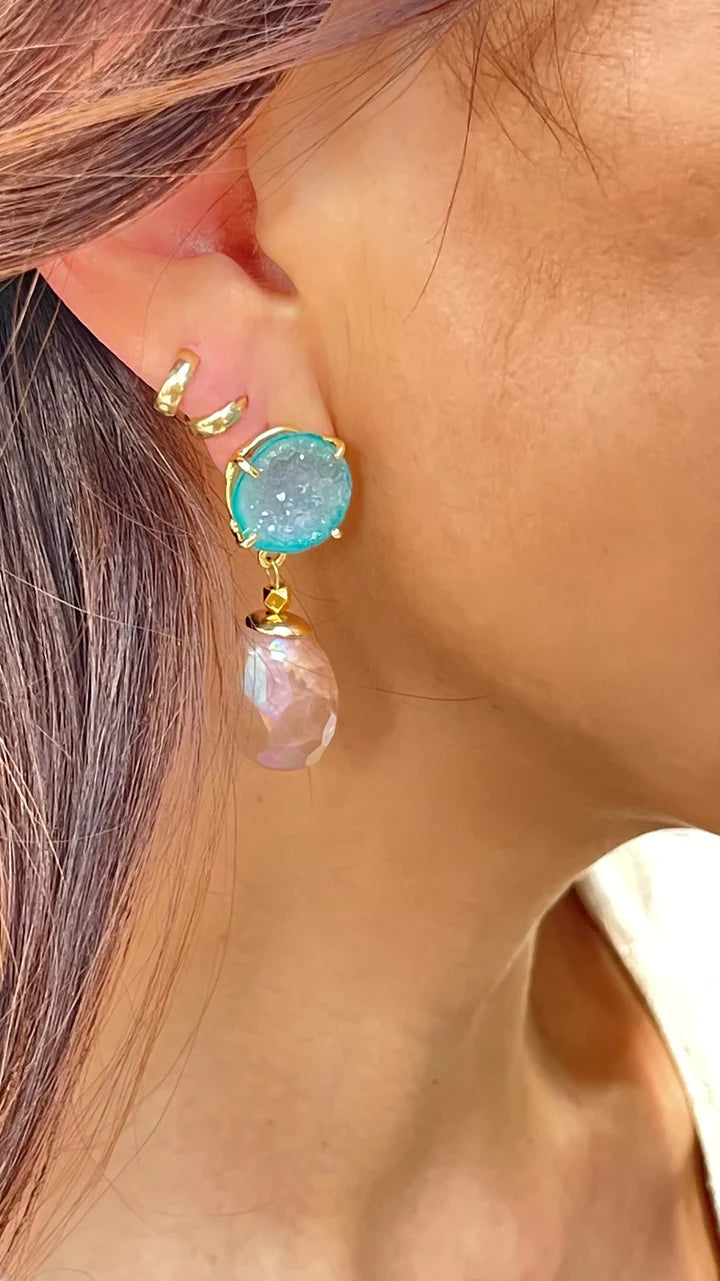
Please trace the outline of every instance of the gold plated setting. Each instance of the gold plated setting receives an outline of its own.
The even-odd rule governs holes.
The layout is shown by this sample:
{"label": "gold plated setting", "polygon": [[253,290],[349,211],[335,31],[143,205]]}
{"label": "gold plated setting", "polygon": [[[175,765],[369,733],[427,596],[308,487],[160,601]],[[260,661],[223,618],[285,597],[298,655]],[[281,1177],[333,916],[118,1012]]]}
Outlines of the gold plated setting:
{"label": "gold plated setting", "polygon": [[[288,434],[303,435],[307,434],[302,428],[284,425],[268,428],[256,436],[240,449],[228,462],[225,472],[225,489],[226,503],[231,516],[230,526],[241,547],[248,549],[253,547],[258,537],[256,531],[245,531],[241,529],[233,514],[231,499],[234,488],[240,474],[244,473],[254,478],[259,476],[260,472],[252,463],[252,457],[265,442],[275,437]],[[339,438],[334,436],[321,436],[320,438],[333,446],[335,458],[340,459],[345,457],[346,449],[345,443]],[[334,529],[330,535],[334,539],[343,538],[340,529]]]}
{"label": "gold plated setting", "polygon": [[211,414],[193,419],[180,414],[180,407],[183,396],[200,363],[200,357],[189,349],[181,349],[169,374],[157,394],[154,405],[157,411],[166,416],[180,418],[194,435],[201,438],[210,438],[223,434],[242,420],[248,407],[248,396],[242,396]]}
{"label": "gold plated setting", "polygon": [[262,551],[258,555],[258,562],[268,575],[269,585],[263,589],[264,608],[254,612],[247,617],[246,624],[252,630],[284,638],[303,637],[311,635],[311,628],[304,619],[290,612],[291,597],[290,590],[281,578],[280,569],[286,560],[285,553],[275,554]]}

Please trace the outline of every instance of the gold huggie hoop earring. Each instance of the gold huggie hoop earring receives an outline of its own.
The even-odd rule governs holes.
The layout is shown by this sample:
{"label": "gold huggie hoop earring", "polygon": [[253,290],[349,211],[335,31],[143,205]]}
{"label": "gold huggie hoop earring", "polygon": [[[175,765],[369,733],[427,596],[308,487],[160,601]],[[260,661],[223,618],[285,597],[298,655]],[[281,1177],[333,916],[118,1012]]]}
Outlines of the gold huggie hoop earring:
{"label": "gold huggie hoop earring", "polygon": [[[200,358],[190,349],[181,349],[172,368],[157,394],[154,407],[162,414],[168,417],[179,417],[179,409],[184,394],[200,363]],[[193,419],[183,415],[183,419],[189,430],[195,435],[201,438],[210,438],[222,434],[240,422],[248,407],[248,396],[242,396],[220,409],[209,415]]]}

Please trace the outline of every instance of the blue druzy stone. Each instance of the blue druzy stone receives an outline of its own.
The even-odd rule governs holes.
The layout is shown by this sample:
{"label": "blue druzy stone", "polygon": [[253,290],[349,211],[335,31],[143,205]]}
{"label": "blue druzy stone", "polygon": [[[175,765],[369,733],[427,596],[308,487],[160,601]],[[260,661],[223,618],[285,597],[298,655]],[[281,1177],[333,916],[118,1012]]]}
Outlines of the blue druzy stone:
{"label": "blue druzy stone", "polygon": [[352,491],[351,473],[345,458],[335,458],[335,447],[320,436],[308,433],[285,432],[263,442],[252,456],[252,464],[260,473],[257,478],[241,471],[229,496],[232,514],[245,538],[255,531],[258,536],[253,548],[275,553],[294,553],[304,551],[325,541],[341,523],[347,511]]}

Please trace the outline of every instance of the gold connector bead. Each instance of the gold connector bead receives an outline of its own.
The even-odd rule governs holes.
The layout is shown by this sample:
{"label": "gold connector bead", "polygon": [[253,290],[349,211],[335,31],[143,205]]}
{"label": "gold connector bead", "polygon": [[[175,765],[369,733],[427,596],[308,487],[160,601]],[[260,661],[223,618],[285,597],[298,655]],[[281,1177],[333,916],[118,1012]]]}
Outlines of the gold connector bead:
{"label": "gold connector bead", "polygon": [[246,624],[250,629],[269,635],[285,638],[296,638],[305,637],[312,634],[312,630],[306,620],[289,612],[291,597],[290,590],[281,578],[280,570],[287,557],[284,553],[270,553],[261,550],[258,554],[258,562],[269,578],[271,584],[263,589],[264,609],[253,612],[246,619]]}
{"label": "gold connector bead", "polygon": [[276,615],[280,615],[288,608],[290,600],[290,595],[288,587],[282,583],[280,585],[264,589],[264,601],[266,610],[271,614]]}

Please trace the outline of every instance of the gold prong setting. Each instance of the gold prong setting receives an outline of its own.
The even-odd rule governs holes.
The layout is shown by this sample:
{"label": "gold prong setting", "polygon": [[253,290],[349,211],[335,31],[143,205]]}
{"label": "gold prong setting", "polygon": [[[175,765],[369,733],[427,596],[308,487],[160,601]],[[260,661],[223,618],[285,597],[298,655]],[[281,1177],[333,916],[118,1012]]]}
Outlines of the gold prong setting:
{"label": "gold prong setting", "polygon": [[236,460],[239,468],[244,472],[254,478],[258,478],[260,474],[259,470],[253,466],[251,462],[245,457],[241,455],[237,455]]}
{"label": "gold prong setting", "polygon": [[226,501],[240,545],[275,553],[296,553],[341,536],[340,526],[347,510],[352,490],[352,478],[345,456],[345,443],[337,437],[307,432],[295,426],[271,426],[249,441],[229,460],[226,470]]}

